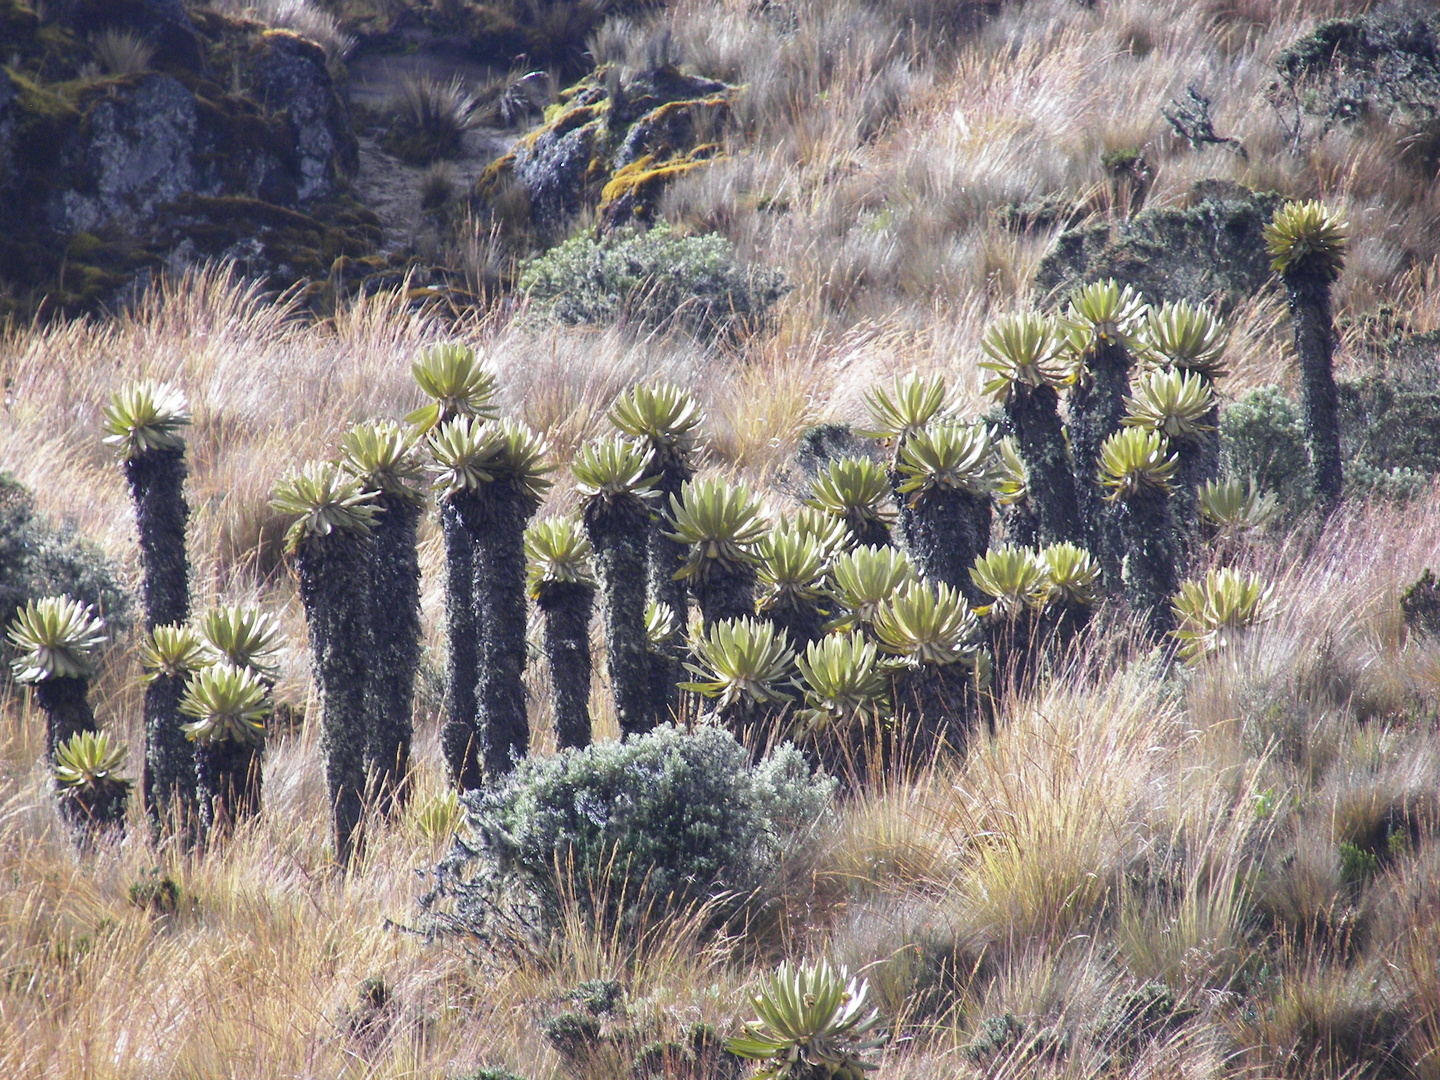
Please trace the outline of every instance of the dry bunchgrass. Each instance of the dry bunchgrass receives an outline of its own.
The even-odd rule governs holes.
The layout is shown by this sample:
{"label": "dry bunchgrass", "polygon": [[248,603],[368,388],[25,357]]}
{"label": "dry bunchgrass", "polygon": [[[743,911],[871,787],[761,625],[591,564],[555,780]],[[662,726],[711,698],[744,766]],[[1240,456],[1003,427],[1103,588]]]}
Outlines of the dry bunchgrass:
{"label": "dry bunchgrass", "polygon": [[[358,299],[319,322],[214,270],[164,285],[112,320],[10,328],[0,340],[0,464],[35,489],[42,511],[72,521],[137,574],[132,512],[122,477],[99,439],[99,410],[119,381],[141,375],[175,381],[195,408],[189,451],[196,604],[243,599],[282,612],[292,643],[279,692],[312,720],[268,750],[264,813],[207,855],[154,847],[135,807],[126,840],[79,853],[59,828],[41,759],[43,725],[22,690],[0,690],[0,1075],[20,1077],[454,1077],[498,1065],[529,1077],[623,1075],[621,1060],[564,1063],[539,1028],[566,989],[594,977],[621,980],[640,1030],[673,1039],[698,1020],[733,1031],[746,983],[780,956],[832,955],[866,972],[902,1038],[883,1049],[883,1077],[1440,1075],[1440,846],[1435,842],[1440,645],[1403,632],[1395,593],[1440,558],[1440,492],[1405,505],[1348,505],[1331,520],[1230,554],[1276,581],[1278,616],[1228,656],[1176,673],[1112,627],[1031,690],[1010,697],[962,762],[926,763],[845,798],[831,824],[795,852],[752,931],[707,937],[696,914],[655,912],[643,934],[572,919],[554,947],[515,954],[404,933],[442,844],[424,810],[442,790],[435,691],[420,695],[414,808],[394,826],[372,826],[363,864],[345,877],[331,863],[302,618],[267,501],[275,481],[293,464],[329,453],[352,421],[404,414],[420,403],[407,366],[420,345],[458,337],[481,347],[501,377],[501,408],[544,431],[559,462],[603,430],[613,397],[639,379],[669,378],[692,388],[707,410],[704,468],[748,479],[783,508],[794,441],[811,422],[863,419],[862,393],[876,380],[909,370],[945,372],[964,411],[982,411],[974,360],[986,318],[1022,304],[1049,232],[1006,233],[991,215],[996,205],[1059,195],[1097,222],[1126,208],[1098,161],[1103,150],[1139,147],[1156,170],[1147,205],[1178,203],[1193,180],[1213,175],[1341,201],[1356,224],[1356,249],[1337,296],[1342,313],[1396,302],[1422,330],[1440,326],[1432,185],[1393,164],[1392,134],[1371,129],[1308,139],[1292,154],[1272,114],[1250,108],[1275,52],[1318,19],[1364,6],[1341,2],[1025,3],[971,32],[930,15],[967,6],[912,3],[903,33],[883,5],[809,2],[762,14],[745,0],[683,1],[662,16],[688,65],[752,87],[739,115],[749,141],[665,197],[677,219],[726,231],[746,255],[786,269],[792,287],[773,325],[723,347],[613,328],[540,330],[501,311],[458,323],[397,293]],[[1284,300],[1267,293],[1234,313],[1230,391],[1292,378]],[[1248,161],[1219,148],[1195,151],[1167,132],[1157,108],[1196,80],[1214,96],[1217,128],[1246,142]],[[93,686],[98,717],[140,750],[134,642],[120,643]],[[442,545],[428,524],[421,545],[427,647],[440,656]],[[1116,1031],[1115,1010],[1158,979],[1172,995],[1153,1025]],[[159,914],[129,900],[157,871],[179,884],[180,906]],[[536,752],[548,752],[542,671],[531,671]],[[594,704],[601,734],[614,735],[598,653]],[[1019,1035],[989,1051],[980,1036],[1010,1016]],[[562,469],[547,511],[574,501]],[[360,990],[378,977],[389,995],[365,1007]]]}

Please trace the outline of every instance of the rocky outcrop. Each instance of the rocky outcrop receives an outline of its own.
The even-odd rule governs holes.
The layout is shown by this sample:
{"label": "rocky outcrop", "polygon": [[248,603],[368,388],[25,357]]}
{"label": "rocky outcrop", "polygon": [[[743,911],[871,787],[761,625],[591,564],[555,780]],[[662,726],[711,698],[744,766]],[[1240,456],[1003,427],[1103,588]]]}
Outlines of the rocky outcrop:
{"label": "rocky outcrop", "polygon": [[1125,222],[1065,230],[1037,267],[1034,284],[1038,293],[1060,299],[1084,283],[1112,278],[1135,287],[1151,302],[1182,299],[1198,303],[1218,303],[1227,310],[1256,294],[1272,277],[1262,233],[1283,199],[1275,193],[1257,193],[1235,183],[1203,180],[1194,187],[1189,208],[1145,210]]}
{"label": "rocky outcrop", "polygon": [[294,148],[297,179],[296,199],[301,202],[330,196],[358,167],[358,145],[352,132],[347,111],[335,91],[321,47],[284,30],[264,33],[255,47],[250,95],[263,110],[282,113],[288,124]]}
{"label": "rocky outcrop", "polygon": [[518,141],[512,151],[491,165],[476,184],[475,198],[482,208],[502,200],[510,188],[521,187],[528,199],[530,220],[542,237],[562,236],[570,220],[588,208],[598,208],[603,229],[652,221],[659,194],[677,176],[709,164],[721,151],[720,135],[729,117],[733,88],[721,82],[689,76],[667,65],[622,81],[616,68],[601,68],[561,94],[546,123]]}
{"label": "rocky outcrop", "polygon": [[164,70],[176,68],[198,73],[205,68],[205,53],[195,28],[181,0],[51,0],[46,13],[84,39],[106,30],[127,31],[145,40],[154,50],[153,64]]}
{"label": "rocky outcrop", "polygon": [[[375,216],[344,197],[359,155],[349,119],[319,46],[293,34],[204,12],[193,25],[177,0],[74,2],[45,24],[0,0],[0,47],[12,46],[15,65],[0,71],[0,310],[32,310],[45,298],[51,310],[75,310],[122,301],[128,283],[164,265],[173,268],[200,257],[229,257],[273,286],[286,287],[305,277],[328,278],[331,259],[363,259],[379,241]],[[103,15],[138,33],[192,32],[205,51],[197,63],[113,77],[97,76],[78,31]],[[74,71],[54,65],[56,51],[71,58]],[[202,72],[226,71],[223,85]]]}

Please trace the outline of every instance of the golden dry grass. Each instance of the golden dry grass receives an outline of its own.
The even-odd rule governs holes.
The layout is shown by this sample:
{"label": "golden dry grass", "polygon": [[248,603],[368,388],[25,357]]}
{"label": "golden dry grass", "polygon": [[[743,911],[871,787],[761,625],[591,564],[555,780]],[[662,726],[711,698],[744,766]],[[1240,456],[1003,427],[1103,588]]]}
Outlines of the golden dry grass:
{"label": "golden dry grass", "polygon": [[[1435,840],[1440,647],[1402,631],[1396,591],[1440,559],[1440,490],[1405,505],[1350,505],[1324,529],[1256,543],[1239,557],[1276,580],[1280,615],[1230,658],[1170,677],[1116,633],[1005,709],[964,761],[888,781],[842,806],[829,830],[787,867],[780,915],[757,941],[704,938],[692,921],[660,919],[644,942],[576,922],[553,951],[520,958],[404,933],[438,848],[413,816],[374,833],[363,864],[346,877],[332,865],[314,723],[267,751],[264,814],[203,857],[153,847],[134,807],[126,841],[81,854],[62,833],[48,794],[40,723],[23,692],[7,686],[0,701],[0,1076],[23,1078],[446,1078],[501,1065],[532,1079],[574,1074],[542,1036],[539,1021],[565,989],[589,978],[620,978],[647,1030],[674,1036],[699,1019],[733,1031],[745,984],[780,953],[833,955],[866,972],[902,1038],[884,1050],[881,1077],[1440,1075],[1440,847]],[[1291,156],[1271,115],[1251,108],[1275,52],[1320,17],[1365,6],[1337,1],[1015,4],[933,64],[923,35],[895,39],[865,4],[795,4],[799,30],[785,39],[745,0],[682,0],[665,18],[693,63],[753,86],[749,149],[675,187],[666,205],[679,220],[720,227],[749,255],[783,267],[794,286],[774,326],[726,348],[604,329],[538,331],[499,313],[457,324],[388,293],[356,301],[318,322],[213,270],[170,283],[114,319],[13,328],[0,339],[0,464],[34,489],[43,512],[73,522],[137,574],[133,518],[123,479],[99,441],[99,409],[120,380],[144,374],[177,382],[194,403],[189,482],[196,603],[252,598],[283,614],[291,640],[280,696],[311,699],[304,624],[266,499],[291,465],[327,453],[351,421],[404,414],[420,402],[407,365],[419,345],[457,335],[482,347],[502,380],[502,408],[545,431],[558,460],[600,429],[613,396],[640,378],[667,377],[692,388],[707,411],[706,468],[747,477],[780,503],[796,437],[812,422],[860,419],[864,389],[896,371],[944,371],[972,411],[982,408],[973,360],[987,315],[1021,304],[1049,235],[1011,236],[991,223],[997,202],[1065,192],[1100,217],[1116,211],[1098,159],[1104,149],[1140,146],[1157,170],[1149,205],[1176,202],[1197,177],[1219,176],[1341,202],[1355,221],[1358,252],[1337,291],[1342,313],[1398,302],[1422,329],[1440,326],[1434,184],[1394,169],[1387,132],[1334,133]],[[1291,379],[1284,304],[1267,294],[1236,313],[1227,391]],[[1166,131],[1157,107],[1198,78],[1214,93],[1217,128],[1245,140],[1249,162],[1219,149],[1193,151]],[[1153,979],[1167,985],[1179,1008],[1153,1041],[1120,1054],[1101,1022],[1115,1003]],[[114,651],[92,694],[101,722],[140,746],[138,666],[130,641]],[[434,699],[417,703],[418,806],[442,788]],[[440,544],[432,524],[421,538],[428,645],[440,648]],[[130,901],[131,886],[159,874],[180,885],[179,909],[160,916]],[[993,1053],[968,1052],[987,1021],[1011,1015],[1023,1034]],[[384,978],[393,1002],[366,1025],[359,994],[369,978]],[[1393,826],[1397,841],[1374,866],[1356,861],[1357,842]],[[623,1062],[595,1060],[585,1076],[625,1076]],[[549,500],[562,509],[573,496],[562,474]],[[537,753],[550,744],[537,703]]]}

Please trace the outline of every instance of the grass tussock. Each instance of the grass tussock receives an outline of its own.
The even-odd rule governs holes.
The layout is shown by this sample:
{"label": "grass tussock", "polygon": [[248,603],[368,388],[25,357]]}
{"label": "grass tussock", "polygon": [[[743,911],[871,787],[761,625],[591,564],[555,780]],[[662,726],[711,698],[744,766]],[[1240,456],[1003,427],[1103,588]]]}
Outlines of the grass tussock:
{"label": "grass tussock", "polygon": [[[126,484],[100,440],[101,407],[122,380],[150,376],[183,387],[193,408],[187,489],[195,603],[257,602],[282,616],[289,638],[276,695],[306,717],[267,749],[265,811],[205,855],[154,844],[137,805],[125,835],[78,853],[53,809],[38,708],[23,687],[0,685],[0,1075],[8,1077],[461,1077],[500,1067],[526,1078],[627,1076],[643,1048],[690,1039],[699,1023],[732,1035],[749,1010],[743,991],[780,958],[830,957],[864,973],[895,1037],[877,1052],[883,1077],[1440,1077],[1440,735],[1440,643],[1405,628],[1398,592],[1440,559],[1440,489],[1400,502],[1356,502],[1214,554],[1275,583],[1278,617],[1221,657],[1173,669],[1122,626],[1098,629],[1035,682],[1005,696],[964,758],[897,769],[840,802],[826,824],[783,860],[749,923],[715,930],[708,913],[655,911],[622,925],[572,897],[553,940],[519,950],[407,932],[458,813],[446,800],[439,744],[443,543],[430,515],[419,536],[425,645],[416,710],[416,790],[397,822],[369,824],[363,861],[342,875],[325,843],[327,808],[303,617],[269,492],[294,464],[326,455],[353,422],[405,415],[423,403],[408,368],[419,347],[460,338],[483,352],[500,381],[499,407],[542,432],[559,461],[602,431],[615,397],[642,379],[689,387],[706,412],[701,472],[743,478],[780,511],[800,496],[792,452],[811,424],[864,418],[863,393],[877,380],[908,371],[944,372],[963,413],[983,412],[975,360],[986,319],[1024,303],[1038,262],[1063,223],[1116,221],[1143,205],[1181,206],[1196,179],[1222,178],[1345,207],[1357,252],[1335,289],[1342,317],[1394,303],[1419,331],[1440,328],[1436,181],[1397,161],[1393,133],[1373,124],[1288,135],[1276,114],[1254,107],[1277,52],[1320,20],[1366,7],[1339,0],[1007,4],[977,20],[978,4],[679,2],[597,44],[616,62],[638,66],[659,55],[746,87],[726,156],[669,188],[661,212],[680,229],[721,231],[745,263],[781,270],[789,287],[767,323],[707,343],[675,327],[545,326],[506,305],[460,319],[396,291],[354,299],[320,320],[215,268],[163,283],[113,318],[6,327],[0,337],[0,464],[34,490],[40,511],[96,540],[136,581],[139,563]],[[1232,312],[1224,394],[1293,379],[1284,298],[1267,290]],[[132,635],[107,654],[91,693],[102,726],[141,746],[137,643]],[[1205,89],[1216,130],[1245,147],[1190,146],[1159,112],[1191,82]],[[513,251],[477,230],[474,260],[482,284],[514,276]],[[543,672],[529,683],[535,753],[551,750]],[[583,996],[612,985],[585,1046],[568,1039]],[[1104,160],[1134,149],[1150,167],[1143,189],[1121,186]],[[1060,201],[1063,215],[1014,229],[1000,210]],[[575,507],[573,482],[560,470],[541,515]],[[616,732],[600,673],[591,699],[599,734]],[[658,1076],[711,1075],[672,1047]],[[1338,361],[1361,366],[1354,320]]]}

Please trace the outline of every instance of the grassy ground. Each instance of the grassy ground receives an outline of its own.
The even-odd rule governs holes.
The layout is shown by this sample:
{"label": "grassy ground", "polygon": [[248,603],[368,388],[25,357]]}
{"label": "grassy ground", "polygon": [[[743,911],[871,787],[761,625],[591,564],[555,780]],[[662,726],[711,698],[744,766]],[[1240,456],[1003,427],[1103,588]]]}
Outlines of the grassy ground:
{"label": "grassy ground", "polygon": [[[640,942],[580,923],[551,951],[517,958],[403,933],[441,844],[419,813],[375,836],[362,867],[343,877],[331,865],[315,726],[275,739],[266,757],[266,812],[222,850],[198,857],[153,848],[135,817],[126,842],[80,855],[62,834],[49,800],[39,724],[23,691],[0,690],[0,1071],[4,1077],[455,1077],[496,1065],[530,1077],[627,1075],[611,1057],[565,1064],[539,1028],[566,989],[593,977],[622,981],[635,1028],[671,1036],[698,1019],[732,1030],[747,982],[782,955],[829,955],[866,971],[898,1037],[883,1052],[882,1076],[1440,1076],[1439,644],[1406,634],[1396,592],[1440,558],[1440,490],[1405,505],[1346,505],[1325,529],[1264,538],[1238,557],[1276,581],[1279,616],[1230,659],[1164,680],[1119,627],[1085,647],[1062,674],[1010,702],[964,762],[893,779],[849,803],[789,861],[783,908],[761,933],[711,940],[683,917],[658,920]],[[43,511],[74,522],[137,572],[133,520],[123,480],[99,438],[100,407],[120,380],[141,373],[181,384],[194,404],[190,492],[196,600],[256,599],[284,615],[292,645],[278,694],[300,704],[310,699],[303,621],[266,497],[291,464],[328,453],[347,424],[420,404],[406,367],[417,346],[458,333],[486,349],[502,379],[502,407],[547,432],[558,461],[599,428],[613,395],[641,377],[668,377],[693,388],[707,410],[707,467],[752,478],[783,506],[791,451],[801,430],[822,419],[859,419],[861,393],[886,372],[941,369],[978,406],[975,344],[989,313],[1017,304],[1051,235],[1004,233],[989,214],[998,203],[1062,192],[1100,216],[1123,212],[1098,160],[1104,149],[1141,148],[1156,171],[1148,205],[1178,200],[1196,177],[1219,176],[1337,202],[1355,222],[1354,256],[1336,291],[1342,315],[1395,303],[1423,330],[1440,326],[1436,183],[1397,165],[1391,131],[1338,131],[1289,151],[1275,115],[1255,105],[1275,52],[1318,18],[1364,7],[1332,0],[1011,5],[976,34],[933,19],[897,35],[891,11],[844,0],[793,5],[799,30],[785,39],[746,2],[682,2],[669,13],[670,41],[694,67],[750,84],[747,147],[668,196],[676,220],[718,227],[794,283],[773,327],[724,349],[609,330],[538,332],[500,312],[459,328],[388,295],[363,300],[316,324],[214,272],[192,276],[114,320],[12,329],[0,341],[0,464],[34,488]],[[1265,295],[1237,313],[1225,392],[1293,377],[1280,301]],[[1214,96],[1216,128],[1245,142],[1248,161],[1219,148],[1197,151],[1168,133],[1157,109],[1197,80]],[[95,685],[99,719],[141,745],[134,643],[121,643]],[[418,700],[418,808],[442,788],[435,691]],[[426,622],[438,650],[440,543],[432,524],[423,535]],[[145,902],[146,889],[167,875],[180,887],[173,909]],[[362,1006],[363,989],[379,977],[387,1003]],[[550,502],[564,508],[573,496],[562,478]],[[548,744],[536,694],[537,753]],[[625,48],[662,47],[636,30]]]}

